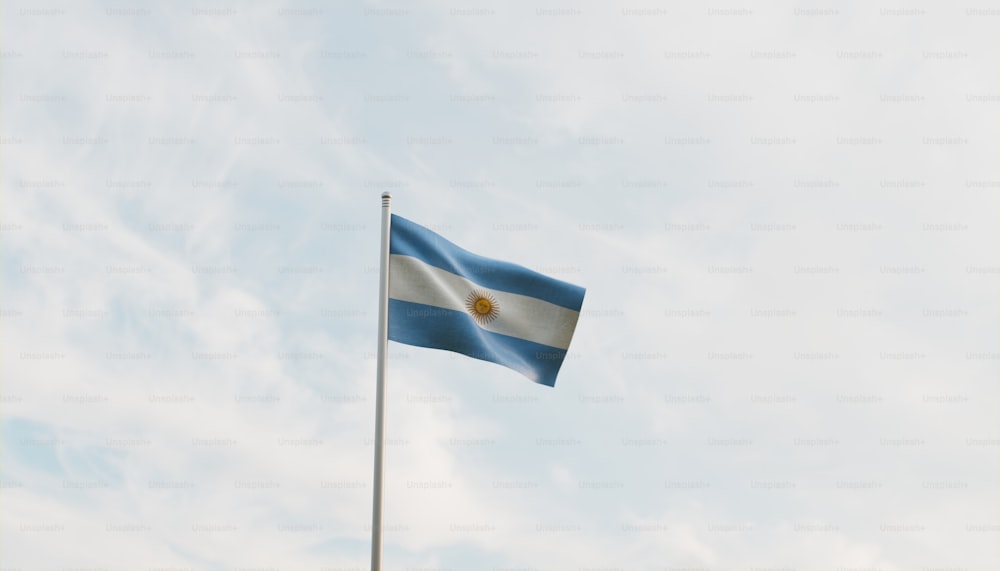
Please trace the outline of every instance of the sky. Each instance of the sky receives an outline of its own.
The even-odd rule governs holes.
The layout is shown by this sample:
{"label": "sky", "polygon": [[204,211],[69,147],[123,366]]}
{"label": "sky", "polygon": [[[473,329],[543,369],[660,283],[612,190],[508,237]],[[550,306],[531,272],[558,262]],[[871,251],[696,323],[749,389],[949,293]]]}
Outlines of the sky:
{"label": "sky", "polygon": [[383,565],[398,570],[755,571],[976,571],[1000,567],[999,277],[998,8],[989,2],[412,2],[113,2],[16,0],[0,5],[0,570],[356,570],[369,568],[380,196],[390,190],[393,211],[482,256],[514,262],[588,289],[580,319],[555,389],[534,384],[509,369],[454,354],[389,343]]}

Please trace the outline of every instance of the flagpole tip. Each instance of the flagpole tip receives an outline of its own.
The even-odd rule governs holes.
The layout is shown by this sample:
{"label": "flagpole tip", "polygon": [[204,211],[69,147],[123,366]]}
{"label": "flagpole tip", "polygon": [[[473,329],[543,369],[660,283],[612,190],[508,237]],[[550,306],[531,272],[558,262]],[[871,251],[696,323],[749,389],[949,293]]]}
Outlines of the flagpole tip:
{"label": "flagpole tip", "polygon": [[391,192],[387,191],[386,191],[381,194],[382,199],[383,198],[391,198]]}

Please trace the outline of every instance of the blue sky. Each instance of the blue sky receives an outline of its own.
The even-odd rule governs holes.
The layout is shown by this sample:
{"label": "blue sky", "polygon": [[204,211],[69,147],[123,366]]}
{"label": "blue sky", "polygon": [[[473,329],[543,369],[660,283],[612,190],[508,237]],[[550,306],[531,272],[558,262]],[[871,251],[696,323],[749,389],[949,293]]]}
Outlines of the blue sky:
{"label": "blue sky", "polygon": [[998,389],[997,74],[996,8],[981,4],[699,4],[224,3],[8,2],[0,14],[0,569],[367,569],[374,401],[379,195],[389,189],[396,212],[481,255],[512,261],[587,288],[582,317],[555,389],[533,385],[509,369],[449,354],[390,343],[385,552],[386,569],[734,570],[739,569],[989,569],[1000,564]]}

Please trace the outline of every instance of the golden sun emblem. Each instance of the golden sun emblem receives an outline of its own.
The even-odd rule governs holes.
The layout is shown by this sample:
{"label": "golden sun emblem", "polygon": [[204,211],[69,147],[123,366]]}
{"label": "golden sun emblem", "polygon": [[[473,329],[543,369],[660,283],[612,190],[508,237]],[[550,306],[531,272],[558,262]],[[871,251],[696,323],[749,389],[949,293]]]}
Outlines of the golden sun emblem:
{"label": "golden sun emblem", "polygon": [[471,316],[481,325],[488,323],[495,319],[499,313],[499,306],[495,297],[486,291],[477,289],[471,292],[466,299],[466,306]]}

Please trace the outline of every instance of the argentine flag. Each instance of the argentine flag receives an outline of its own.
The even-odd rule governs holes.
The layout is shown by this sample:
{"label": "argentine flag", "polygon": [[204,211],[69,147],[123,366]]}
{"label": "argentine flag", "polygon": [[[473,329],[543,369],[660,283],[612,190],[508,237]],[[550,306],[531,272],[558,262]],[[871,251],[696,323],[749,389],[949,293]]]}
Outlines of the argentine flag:
{"label": "argentine flag", "polygon": [[583,288],[549,277],[520,266],[475,255],[459,247],[428,229],[396,215],[392,215],[390,234],[388,339],[405,344],[451,351],[511,368],[537,383],[553,386],[573,335],[585,293]]}

